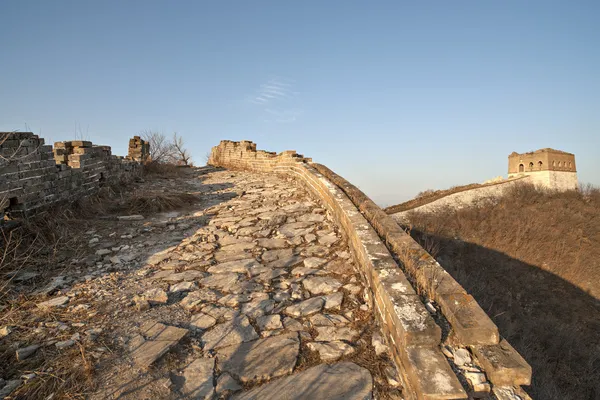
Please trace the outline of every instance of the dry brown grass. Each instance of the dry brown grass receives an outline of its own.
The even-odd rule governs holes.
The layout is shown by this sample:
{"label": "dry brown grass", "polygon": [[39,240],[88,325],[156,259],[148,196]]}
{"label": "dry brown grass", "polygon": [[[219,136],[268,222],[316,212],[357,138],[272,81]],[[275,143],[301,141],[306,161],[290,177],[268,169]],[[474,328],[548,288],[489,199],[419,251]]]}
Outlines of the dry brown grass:
{"label": "dry brown grass", "polygon": [[[97,219],[117,214],[142,214],[147,216],[153,213],[181,208],[199,201],[197,196],[179,191],[149,190],[156,184],[146,185],[134,185],[105,187],[96,195],[85,198],[71,204],[56,206],[33,218],[22,220],[16,228],[0,230],[0,326],[10,326],[15,332],[0,340],[0,376],[6,379],[18,379],[22,374],[35,373],[37,377],[24,383],[12,396],[16,399],[43,399],[47,398],[60,399],[86,398],[89,393],[95,390],[94,371],[90,355],[99,344],[82,341],[72,348],[60,351],[52,345],[42,347],[32,357],[18,363],[15,358],[15,349],[34,343],[43,343],[45,339],[36,334],[36,328],[47,322],[58,321],[67,324],[80,321],[82,317],[69,312],[56,313],[39,310],[35,305],[43,299],[32,296],[32,292],[44,286],[50,277],[67,272],[72,266],[70,260],[86,258],[90,250],[83,232],[101,224],[107,224],[112,222]],[[26,283],[15,284],[13,276],[5,273],[25,270],[40,273],[37,277]],[[64,341],[70,337],[60,337]]]}
{"label": "dry brown grass", "polygon": [[598,300],[600,293],[600,190],[590,187],[562,193],[540,190],[528,185],[517,185],[502,198],[489,200],[461,210],[445,209],[431,214],[409,213],[412,236],[424,245],[437,244],[439,251],[436,258],[477,300],[498,326],[501,333],[532,365],[534,373],[532,387],[528,390],[534,399],[596,399],[600,394],[600,305]]}
{"label": "dry brown grass", "polygon": [[162,178],[166,179],[179,177],[184,176],[187,172],[189,168],[183,168],[173,164],[166,163],[152,162],[152,161],[144,164],[143,173],[146,175],[157,178]]}

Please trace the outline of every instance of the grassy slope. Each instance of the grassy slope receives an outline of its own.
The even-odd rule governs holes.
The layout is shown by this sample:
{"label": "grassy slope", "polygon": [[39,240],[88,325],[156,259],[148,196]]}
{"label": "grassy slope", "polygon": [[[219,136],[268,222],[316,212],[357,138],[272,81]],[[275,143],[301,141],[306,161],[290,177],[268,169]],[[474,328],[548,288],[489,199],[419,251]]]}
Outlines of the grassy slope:
{"label": "grassy slope", "polygon": [[547,193],[526,185],[518,185],[505,196],[494,201],[485,201],[466,209],[456,210],[447,209],[434,214],[410,213],[411,234],[432,252],[445,268],[474,296],[499,327],[501,334],[509,340],[534,368],[533,386],[528,390],[535,399],[600,399],[600,264],[600,191],[596,189],[584,192]]}

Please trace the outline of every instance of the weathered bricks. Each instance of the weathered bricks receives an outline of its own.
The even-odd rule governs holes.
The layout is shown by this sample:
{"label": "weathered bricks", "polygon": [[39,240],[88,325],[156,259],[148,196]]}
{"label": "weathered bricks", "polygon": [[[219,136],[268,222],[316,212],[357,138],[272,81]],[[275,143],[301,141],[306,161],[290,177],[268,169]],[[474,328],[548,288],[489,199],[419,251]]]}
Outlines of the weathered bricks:
{"label": "weathered bricks", "polygon": [[143,162],[149,159],[149,154],[150,150],[149,143],[138,136],[134,136],[129,142],[128,154],[127,158],[131,160]]}
{"label": "weathered bricks", "polygon": [[133,160],[127,160],[111,155],[110,146],[96,146],[88,141],[76,141],[56,142],[54,147],[44,144],[44,140],[30,132],[0,132],[0,195],[0,221],[5,212],[18,217],[34,214],[59,201],[74,200],[82,196],[94,193],[106,182],[128,179],[138,174],[140,170],[140,163]]}
{"label": "weathered bricks", "polygon": [[530,385],[531,381],[532,371],[531,367],[504,338],[499,344],[492,345],[470,346],[475,356],[484,369],[490,380],[495,386],[509,386]]}

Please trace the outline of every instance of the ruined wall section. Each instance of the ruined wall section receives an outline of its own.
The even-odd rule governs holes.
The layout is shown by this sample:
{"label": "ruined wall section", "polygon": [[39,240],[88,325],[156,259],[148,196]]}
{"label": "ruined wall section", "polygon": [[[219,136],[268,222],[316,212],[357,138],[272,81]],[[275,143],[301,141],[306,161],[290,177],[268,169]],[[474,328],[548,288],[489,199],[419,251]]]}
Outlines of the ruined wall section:
{"label": "ruined wall section", "polygon": [[44,139],[30,132],[0,132],[0,220],[4,219],[4,215],[12,218],[30,216],[61,202],[73,201],[84,196],[96,193],[103,185],[117,183],[131,179],[141,173],[141,163],[133,160],[127,160],[121,157],[112,155],[110,146],[96,146],[88,141],[75,141],[57,142],[53,147],[45,144]]}
{"label": "ruined wall section", "polygon": [[411,279],[419,279],[420,290],[434,287],[449,321],[458,335],[477,357],[494,385],[500,387],[530,384],[531,368],[506,341],[501,341],[496,327],[474,300],[441,266],[388,216],[359,190],[326,168],[292,151],[277,154],[256,150],[256,145],[248,141],[239,142],[223,141],[212,149],[209,164],[226,168],[267,173],[278,173],[295,178],[312,192],[332,214],[346,236],[373,305],[384,335],[403,378],[407,399],[460,399],[468,397],[441,350],[441,330],[425,307],[420,296],[394,258],[422,271]]}

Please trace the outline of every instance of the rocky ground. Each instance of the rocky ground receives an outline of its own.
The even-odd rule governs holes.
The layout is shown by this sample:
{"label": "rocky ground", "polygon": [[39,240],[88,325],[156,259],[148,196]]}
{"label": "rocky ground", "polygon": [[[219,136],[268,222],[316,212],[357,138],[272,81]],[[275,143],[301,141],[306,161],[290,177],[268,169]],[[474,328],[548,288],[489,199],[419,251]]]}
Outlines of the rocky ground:
{"label": "rocky ground", "polygon": [[[185,209],[161,214],[89,221],[81,239],[86,241],[86,252],[64,261],[65,269],[19,308],[9,303],[0,311],[6,315],[0,321],[0,343],[10,367],[1,370],[0,396],[31,397],[58,367],[49,361],[32,363],[32,359],[59,359],[66,354],[72,354],[75,367],[89,372],[90,387],[79,395],[94,399],[117,398],[140,399],[174,398],[305,399],[337,399],[402,398],[399,380],[376,324],[345,239],[323,206],[293,181],[272,175],[202,169],[190,171],[187,176],[169,181],[146,179],[145,186],[158,186],[167,191],[176,187],[200,194],[198,203]],[[27,271],[18,272],[27,283]]]}

